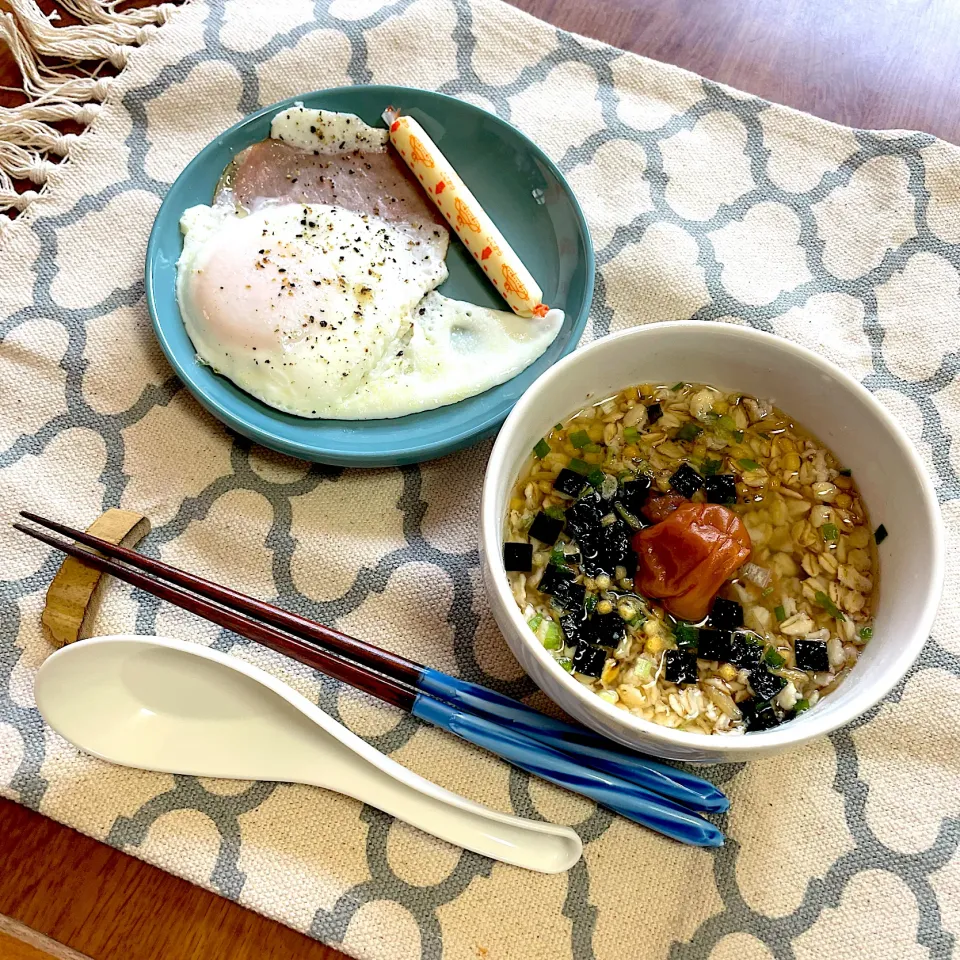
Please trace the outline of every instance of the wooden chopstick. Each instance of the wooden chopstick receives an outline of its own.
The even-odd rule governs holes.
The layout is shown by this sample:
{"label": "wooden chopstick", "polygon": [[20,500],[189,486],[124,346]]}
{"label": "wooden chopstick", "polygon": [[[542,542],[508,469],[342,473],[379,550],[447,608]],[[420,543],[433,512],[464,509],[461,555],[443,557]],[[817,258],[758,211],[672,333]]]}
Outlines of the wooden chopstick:
{"label": "wooden chopstick", "polygon": [[[408,682],[378,672],[368,666],[351,661],[333,651],[326,650],[241,612],[211,601],[177,585],[158,580],[135,568],[68,541],[63,541],[44,532],[15,522],[15,529],[83,561],[100,570],[227,629],[325,673],[406,711],[411,712],[418,693]],[[140,562],[145,558],[138,554],[134,554]],[[182,574],[185,579],[192,575]],[[252,604],[259,603],[248,598]]]}
{"label": "wooden chopstick", "polygon": [[209,599],[302,637],[306,637],[378,672],[415,686],[424,669],[422,665],[321,624],[172,566],[131,549],[116,545],[81,530],[75,529],[27,511],[21,511],[20,516],[138,569],[147,571],[166,581],[187,589]]}

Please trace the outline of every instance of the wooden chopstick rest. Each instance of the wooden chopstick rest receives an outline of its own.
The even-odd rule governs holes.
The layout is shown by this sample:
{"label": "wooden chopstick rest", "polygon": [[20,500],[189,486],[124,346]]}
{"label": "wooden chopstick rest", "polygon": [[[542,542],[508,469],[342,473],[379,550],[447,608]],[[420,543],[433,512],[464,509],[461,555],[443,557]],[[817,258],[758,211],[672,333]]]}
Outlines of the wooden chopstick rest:
{"label": "wooden chopstick rest", "polygon": [[[98,608],[105,575],[80,559],[66,556],[48,588],[41,620],[45,636],[58,648],[87,636],[85,625],[92,622]],[[133,547],[151,530],[149,518],[128,510],[112,508],[102,514],[86,531],[91,534],[118,545]]]}

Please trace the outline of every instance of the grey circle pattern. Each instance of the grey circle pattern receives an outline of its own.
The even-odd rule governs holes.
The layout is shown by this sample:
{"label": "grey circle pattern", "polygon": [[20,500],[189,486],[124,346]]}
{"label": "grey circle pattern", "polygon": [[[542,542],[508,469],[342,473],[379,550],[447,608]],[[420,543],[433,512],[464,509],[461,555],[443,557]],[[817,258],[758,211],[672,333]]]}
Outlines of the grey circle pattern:
{"label": "grey circle pattern", "polygon": [[[954,438],[946,431],[933,399],[960,374],[960,350],[946,351],[937,371],[925,380],[907,380],[890,369],[882,350],[884,331],[877,319],[877,287],[896,275],[918,251],[937,253],[960,271],[960,246],[942,241],[927,225],[928,196],[920,150],[934,141],[921,133],[891,138],[857,130],[858,150],[803,193],[785,191],[770,176],[761,116],[769,105],[702,80],[704,98],[654,131],[638,132],[618,117],[618,95],[611,64],[620,54],[557,30],[556,46],[509,84],[484,83],[474,70],[474,15],[467,0],[455,0],[458,77],[439,87],[444,94],[483,96],[509,121],[510,98],[542,80],[559,64],[583,64],[595,73],[604,127],[565,153],[558,163],[566,173],[589,161],[603,145],[620,140],[640,145],[646,156],[652,209],[619,226],[597,253],[599,271],[592,313],[596,337],[609,331],[613,317],[602,269],[656,224],[679,225],[696,243],[710,299],[694,316],[705,321],[735,316],[764,331],[775,329],[771,321],[825,291],[847,294],[864,304],[863,332],[871,344],[873,368],[863,383],[872,390],[893,390],[913,400],[923,415],[923,439],[931,449],[940,501],[960,499],[960,480],[949,458]],[[234,66],[242,79],[241,112],[260,107],[257,67],[319,26],[342,31],[350,43],[349,75],[355,83],[370,82],[366,32],[410,7],[412,0],[399,0],[360,20],[340,20],[319,0],[313,21],[274,37],[256,51],[239,53],[221,43],[224,4],[211,2],[201,50],[165,67],[151,82],[127,93],[122,104],[132,119],[127,177],[82,200],[68,212],[35,220],[40,246],[33,303],[0,321],[0,337],[32,318],[55,317],[67,333],[65,411],[0,454],[0,468],[41,452],[61,432],[79,424],[95,431],[106,443],[103,508],[118,505],[125,486],[123,431],[157,407],[168,405],[182,387],[173,376],[158,386],[147,386],[132,407],[116,415],[99,414],[85,399],[82,388],[86,323],[119,307],[136,305],[144,296],[141,282],[115,289],[93,308],[63,308],[50,295],[57,268],[58,232],[131,188],[162,196],[168,185],[149,176],[144,162],[152,139],[146,107],[201,62],[218,59]],[[875,717],[877,710],[830,738],[839,763],[833,788],[842,799],[853,848],[838,857],[822,878],[811,880],[798,907],[784,916],[766,916],[750,906],[739,888],[736,869],[741,847],[733,840],[713,854],[713,869],[723,908],[703,922],[688,941],[673,943],[668,955],[675,960],[705,960],[721,938],[738,930],[754,935],[779,960],[794,960],[796,939],[839,901],[851,879],[866,870],[890,871],[910,887],[920,910],[918,941],[935,958],[950,958],[955,948],[929,878],[955,855],[960,841],[960,821],[945,817],[933,845],[912,855],[896,851],[876,837],[865,814],[866,789],[852,732]],[[439,550],[423,535],[424,502],[419,467],[402,467],[403,546],[360,571],[343,595],[321,603],[298,592],[292,574],[292,499],[341,478],[341,469],[314,465],[295,482],[269,482],[251,467],[249,443],[234,437],[230,473],[181,503],[174,517],[155,529],[143,548],[154,556],[231,490],[255,490],[271,502],[274,520],[268,536],[278,600],[293,610],[325,622],[337,622],[383,588],[395,570],[412,562],[429,562],[444,571],[454,587],[450,614],[459,673],[519,698],[534,691],[529,679],[505,681],[484,671],[475,651],[477,553]],[[888,251],[878,266],[853,280],[838,279],[823,264],[824,245],[811,206],[846,184],[864,163],[884,155],[900,158],[909,170],[909,190],[915,201],[916,236]],[[422,887],[407,883],[390,868],[386,847],[392,820],[366,807],[368,880],[351,887],[331,908],[317,911],[308,932],[329,943],[340,943],[352,918],[364,903],[385,899],[400,902],[417,921],[424,958],[441,958],[445,951],[436,909],[460,896],[474,880],[491,875],[492,863],[466,851],[443,881]],[[754,187],[707,220],[686,220],[669,205],[661,143],[710,114],[734,115],[745,128]],[[727,291],[709,232],[742,218],[756,203],[775,200],[800,218],[802,247],[811,279],[760,307],[741,302]],[[210,883],[225,897],[239,898],[246,878],[239,865],[240,816],[267,800],[277,786],[260,782],[229,797],[209,792],[196,778],[177,776],[171,789],[145,802],[132,816],[117,818],[106,840],[120,849],[136,850],[159,815],[178,809],[200,810],[216,825],[221,845]],[[38,809],[48,785],[40,772],[45,753],[41,719],[35,709],[19,705],[8,692],[18,657],[19,599],[49,583],[58,559],[52,554],[37,574],[3,583],[0,598],[0,718],[21,732],[26,752],[8,788],[24,805]],[[570,954],[578,960],[594,958],[593,937],[597,916],[585,861],[570,871],[563,914],[571,923]],[[936,668],[960,677],[960,659],[931,638],[912,674]],[[407,743],[419,724],[404,717],[389,732],[369,739],[379,749],[391,754]],[[517,814],[538,817],[525,773],[511,772],[510,799]],[[576,827],[587,845],[605,834],[614,816],[597,808]],[[137,593],[137,630],[154,632],[159,602]],[[318,703],[341,720],[338,684],[322,679]],[[710,772],[719,784],[737,780],[742,767],[733,765]],[[222,631],[214,644],[223,651],[247,641]],[[897,701],[910,677],[891,696]]]}

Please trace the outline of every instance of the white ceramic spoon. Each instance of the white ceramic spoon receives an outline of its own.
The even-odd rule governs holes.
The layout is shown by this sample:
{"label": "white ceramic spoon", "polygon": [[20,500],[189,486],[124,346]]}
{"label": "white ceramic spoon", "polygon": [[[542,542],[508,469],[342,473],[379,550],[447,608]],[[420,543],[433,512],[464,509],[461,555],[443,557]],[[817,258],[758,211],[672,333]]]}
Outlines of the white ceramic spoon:
{"label": "white ceramic spoon", "polygon": [[59,650],[45,661],[36,675],[36,703],[48,725],[85,752],[116,764],[158,771],[218,778],[296,782],[325,788],[359,799],[448,842],[504,862],[546,873],[564,872],[578,860],[583,849],[578,835],[569,828],[495,812],[429,782],[374,749],[283,682],[244,661],[201,646],[169,638],[122,635],[85,640]]}

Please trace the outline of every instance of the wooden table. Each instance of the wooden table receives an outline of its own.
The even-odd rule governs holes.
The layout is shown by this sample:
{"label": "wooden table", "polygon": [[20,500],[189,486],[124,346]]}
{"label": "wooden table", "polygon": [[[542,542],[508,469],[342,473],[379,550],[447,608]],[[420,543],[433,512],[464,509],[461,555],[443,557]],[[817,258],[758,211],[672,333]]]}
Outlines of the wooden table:
{"label": "wooden table", "polygon": [[[960,6],[951,0],[631,0],[514,0],[516,5],[559,26],[680,66],[748,91],[843,124],[862,127],[921,129],[960,143],[960,72],[954,68],[960,43]],[[0,959],[13,960],[87,956],[96,960],[188,960],[196,958],[338,960],[342,954],[9,802],[0,801]],[[0,85],[17,85],[17,73],[6,51],[0,49]],[[0,106],[16,102],[0,89]]]}

